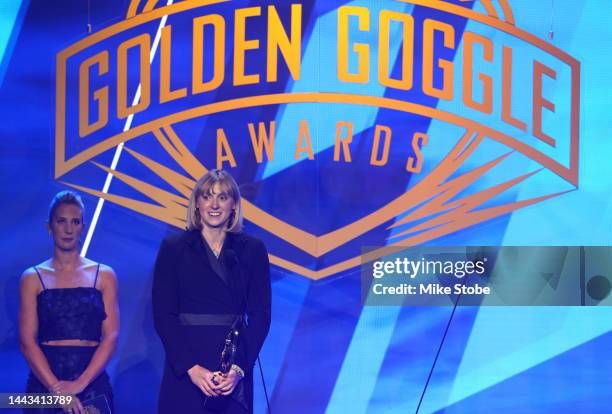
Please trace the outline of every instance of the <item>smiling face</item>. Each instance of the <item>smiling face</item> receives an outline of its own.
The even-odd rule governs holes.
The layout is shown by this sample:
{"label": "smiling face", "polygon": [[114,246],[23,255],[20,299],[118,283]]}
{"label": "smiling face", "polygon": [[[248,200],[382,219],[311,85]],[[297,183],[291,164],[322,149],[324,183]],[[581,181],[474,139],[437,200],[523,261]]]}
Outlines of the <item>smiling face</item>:
{"label": "smiling face", "polygon": [[65,251],[69,251],[77,249],[79,245],[81,235],[83,231],[84,227],[82,216],[82,210],[78,205],[66,203],[60,203],[55,209],[52,218],[48,224],[48,228],[53,238],[54,244],[57,248]]}
{"label": "smiling face", "polygon": [[218,181],[211,187],[209,191],[199,196],[196,202],[196,206],[198,209],[202,225],[211,228],[227,228],[233,211],[235,207],[235,203],[233,199],[221,185]]}

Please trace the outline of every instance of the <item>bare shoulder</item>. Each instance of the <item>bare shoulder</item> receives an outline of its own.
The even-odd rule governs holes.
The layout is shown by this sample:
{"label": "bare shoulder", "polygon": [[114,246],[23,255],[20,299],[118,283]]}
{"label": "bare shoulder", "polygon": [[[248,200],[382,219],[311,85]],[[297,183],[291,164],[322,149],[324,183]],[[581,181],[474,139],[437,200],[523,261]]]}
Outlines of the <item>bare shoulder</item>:
{"label": "bare shoulder", "polygon": [[20,279],[22,284],[25,283],[30,283],[30,280],[35,280],[37,279],[37,275],[35,270],[34,267],[30,267],[23,271]]}
{"label": "bare shoulder", "polygon": [[30,292],[37,293],[42,287],[37,274],[33,266],[25,270],[22,274],[20,280],[20,289],[24,292]]}
{"label": "bare shoulder", "polygon": [[113,268],[107,265],[100,263],[98,278],[98,284],[100,289],[103,290],[107,287],[116,287],[117,283],[117,277],[115,272]]}

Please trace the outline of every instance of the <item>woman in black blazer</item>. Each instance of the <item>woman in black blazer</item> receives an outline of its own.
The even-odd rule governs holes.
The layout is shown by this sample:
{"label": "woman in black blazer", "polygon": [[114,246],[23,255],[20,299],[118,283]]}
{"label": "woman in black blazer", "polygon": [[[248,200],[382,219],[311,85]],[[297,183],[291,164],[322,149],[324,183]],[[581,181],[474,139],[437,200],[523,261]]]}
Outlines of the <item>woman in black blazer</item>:
{"label": "woman in black blazer", "polygon": [[[162,243],[156,260],[153,287],[153,309],[155,326],[166,351],[166,360],[159,398],[158,413],[252,413],[253,395],[253,367],[269,329],[271,316],[271,291],[268,256],[263,242],[242,233],[242,215],[239,189],[230,174],[221,170],[211,170],[197,182],[189,202],[186,231],[167,237]],[[238,349],[234,363],[226,375],[218,371],[226,337],[234,324],[241,324]]]}

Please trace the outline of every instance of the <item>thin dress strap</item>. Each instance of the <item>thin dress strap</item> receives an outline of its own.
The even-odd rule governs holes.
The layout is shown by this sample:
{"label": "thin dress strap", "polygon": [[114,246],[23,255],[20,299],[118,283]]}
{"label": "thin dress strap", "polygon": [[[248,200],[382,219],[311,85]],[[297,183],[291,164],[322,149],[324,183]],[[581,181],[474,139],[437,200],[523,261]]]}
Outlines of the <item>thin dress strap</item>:
{"label": "thin dress strap", "polygon": [[93,287],[95,288],[97,283],[98,276],[100,267],[100,263],[98,263],[96,271],[96,273]]}
{"label": "thin dress strap", "polygon": [[41,284],[44,290],[46,290],[46,287],[44,283],[41,275],[39,271],[35,265],[33,268],[36,272],[40,281]]}

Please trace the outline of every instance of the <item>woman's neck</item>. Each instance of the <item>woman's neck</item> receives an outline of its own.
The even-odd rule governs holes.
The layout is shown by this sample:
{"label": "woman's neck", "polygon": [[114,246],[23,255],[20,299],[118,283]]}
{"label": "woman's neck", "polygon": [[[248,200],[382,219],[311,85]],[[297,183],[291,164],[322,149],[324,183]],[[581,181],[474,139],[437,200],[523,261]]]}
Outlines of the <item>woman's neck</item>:
{"label": "woman's neck", "polygon": [[203,226],[201,233],[211,248],[215,249],[219,249],[223,244],[226,237],[226,233],[223,229],[219,228],[214,228]]}
{"label": "woman's neck", "polygon": [[73,270],[81,266],[83,263],[82,257],[79,254],[78,250],[65,251],[57,248],[54,249],[54,254],[51,260],[51,263],[54,269],[59,270]]}

